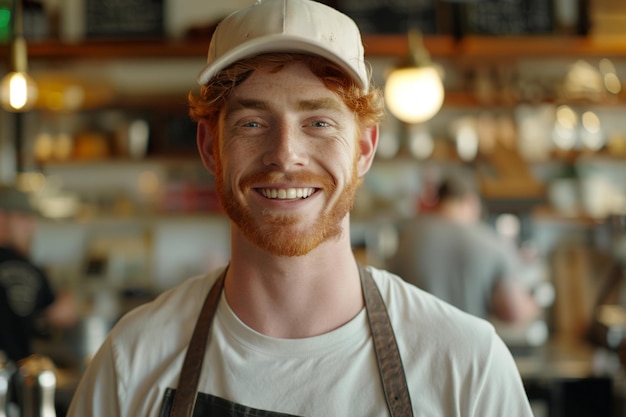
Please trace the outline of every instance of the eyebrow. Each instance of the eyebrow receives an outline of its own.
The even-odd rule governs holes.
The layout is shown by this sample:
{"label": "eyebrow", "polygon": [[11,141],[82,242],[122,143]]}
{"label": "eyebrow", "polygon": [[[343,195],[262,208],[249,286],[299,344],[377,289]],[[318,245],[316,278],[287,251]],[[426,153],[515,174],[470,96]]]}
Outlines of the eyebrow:
{"label": "eyebrow", "polygon": [[331,110],[338,111],[342,109],[338,101],[332,98],[321,98],[319,99],[303,100],[299,102],[297,108],[304,111],[311,110]]}
{"label": "eyebrow", "polygon": [[[327,110],[340,111],[341,109],[340,103],[336,100],[332,98],[320,98],[318,99],[301,100],[297,102],[296,107],[299,111]],[[269,110],[271,107],[267,101],[254,99],[241,99],[234,102],[228,109],[227,114],[241,109]]]}
{"label": "eyebrow", "polygon": [[229,108],[229,112],[235,111],[241,109],[250,109],[265,110],[269,108],[267,102],[261,100],[251,99],[242,99],[234,102]]}

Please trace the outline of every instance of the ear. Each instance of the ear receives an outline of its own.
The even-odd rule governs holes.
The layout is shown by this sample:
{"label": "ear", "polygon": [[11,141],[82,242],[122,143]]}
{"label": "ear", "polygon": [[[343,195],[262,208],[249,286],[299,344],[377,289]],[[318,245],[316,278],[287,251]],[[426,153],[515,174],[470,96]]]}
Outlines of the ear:
{"label": "ear", "polygon": [[214,137],[213,130],[203,121],[199,121],[197,128],[197,144],[200,156],[204,165],[211,173],[215,174],[216,170],[216,163],[213,150],[215,138]]}
{"label": "ear", "polygon": [[362,134],[358,142],[360,153],[358,158],[357,167],[358,176],[361,177],[365,175],[369,170],[375,157],[379,135],[379,127],[377,125],[365,129]]}

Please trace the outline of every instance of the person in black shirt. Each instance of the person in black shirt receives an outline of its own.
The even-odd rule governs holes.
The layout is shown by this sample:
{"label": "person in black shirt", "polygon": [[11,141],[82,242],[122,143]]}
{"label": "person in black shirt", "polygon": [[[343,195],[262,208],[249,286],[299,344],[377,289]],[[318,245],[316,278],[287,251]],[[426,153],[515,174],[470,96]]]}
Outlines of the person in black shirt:
{"label": "person in black shirt", "polygon": [[71,325],[75,319],[72,303],[64,297],[56,298],[49,280],[44,271],[29,260],[30,244],[36,230],[37,215],[26,194],[12,187],[0,186],[0,349],[10,361],[17,362],[33,353],[31,343],[35,336],[36,320],[42,316],[49,324],[65,326]]}

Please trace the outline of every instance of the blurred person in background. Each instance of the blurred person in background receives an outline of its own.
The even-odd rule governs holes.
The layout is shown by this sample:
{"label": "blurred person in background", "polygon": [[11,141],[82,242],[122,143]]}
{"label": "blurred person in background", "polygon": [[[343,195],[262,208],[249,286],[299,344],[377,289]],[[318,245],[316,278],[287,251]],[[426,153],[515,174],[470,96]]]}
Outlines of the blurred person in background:
{"label": "blurred person in background", "polygon": [[43,324],[55,327],[68,327],[74,325],[77,319],[74,300],[70,293],[62,293],[56,294],[45,272],[29,259],[31,243],[36,231],[38,216],[27,194],[11,186],[0,186],[0,349],[10,361],[17,362],[33,354],[32,343],[37,334],[38,322],[43,318]]}
{"label": "blurred person in background", "polygon": [[388,260],[387,268],[411,283],[470,314],[486,319],[493,318],[512,324],[526,323],[537,317],[541,311],[535,300],[519,278],[521,262],[513,243],[498,235],[495,230],[482,220],[482,207],[480,195],[471,179],[458,173],[450,173],[438,183],[433,208],[401,224],[399,228],[398,251]]}

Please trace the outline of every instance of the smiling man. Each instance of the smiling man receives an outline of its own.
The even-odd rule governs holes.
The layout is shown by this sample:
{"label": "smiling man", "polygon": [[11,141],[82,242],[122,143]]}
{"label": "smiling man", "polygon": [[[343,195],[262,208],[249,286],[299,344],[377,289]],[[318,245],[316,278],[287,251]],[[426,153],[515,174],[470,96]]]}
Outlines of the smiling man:
{"label": "smiling man", "polygon": [[305,56],[274,56],[273,61],[269,55],[251,62],[256,70],[227,98],[220,120],[222,141],[217,140],[208,124],[200,118],[199,141],[202,157],[208,167],[215,167],[217,190],[228,214],[239,227],[233,229],[273,255],[292,256],[305,255],[324,241],[341,235],[360,180],[369,166],[375,149],[376,131],[372,126],[362,132],[357,132],[355,113],[301,61],[314,60]]}
{"label": "smiling man", "polygon": [[358,265],[351,250],[349,213],[356,193],[374,158],[383,108],[380,90],[371,85],[358,28],[350,18],[327,6],[308,0],[262,0],[225,18],[217,28],[209,47],[208,62],[199,74],[200,94],[190,97],[190,115],[198,123],[197,144],[203,163],[215,175],[218,195],[231,223],[231,258],[227,267],[190,279],[122,318],[111,332],[87,370],[74,397],[68,416],[321,416],[532,416],[522,384],[510,353],[487,322],[468,315],[384,271]]}

